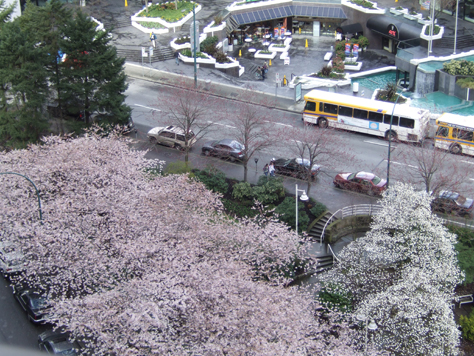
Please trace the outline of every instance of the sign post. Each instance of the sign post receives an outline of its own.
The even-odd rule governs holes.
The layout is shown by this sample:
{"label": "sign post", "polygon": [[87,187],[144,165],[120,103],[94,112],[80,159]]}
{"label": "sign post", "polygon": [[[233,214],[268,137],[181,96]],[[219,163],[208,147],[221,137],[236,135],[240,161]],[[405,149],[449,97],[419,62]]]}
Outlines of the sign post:
{"label": "sign post", "polygon": [[297,84],[296,83],[295,90],[295,102],[297,102],[301,100],[302,98],[302,86],[301,82]]}
{"label": "sign post", "polygon": [[144,76],[144,67],[143,69],[144,61],[144,57],[147,57],[146,47],[142,47],[142,76]]}
{"label": "sign post", "polygon": [[276,73],[275,74],[275,81],[276,85],[275,92],[275,97],[277,97],[277,91],[280,81],[280,76],[278,72]]}
{"label": "sign post", "polygon": [[151,67],[151,58],[153,55],[153,48],[151,45],[149,48],[149,63]]}

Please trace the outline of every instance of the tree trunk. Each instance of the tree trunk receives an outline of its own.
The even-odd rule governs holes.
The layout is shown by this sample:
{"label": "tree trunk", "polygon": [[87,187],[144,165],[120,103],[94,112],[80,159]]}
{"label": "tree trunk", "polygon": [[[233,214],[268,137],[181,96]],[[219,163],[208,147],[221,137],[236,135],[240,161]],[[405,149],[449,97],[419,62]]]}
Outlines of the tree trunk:
{"label": "tree trunk", "polygon": [[247,180],[248,166],[247,168],[248,161],[244,161],[243,163],[244,169],[244,182],[247,182]]}

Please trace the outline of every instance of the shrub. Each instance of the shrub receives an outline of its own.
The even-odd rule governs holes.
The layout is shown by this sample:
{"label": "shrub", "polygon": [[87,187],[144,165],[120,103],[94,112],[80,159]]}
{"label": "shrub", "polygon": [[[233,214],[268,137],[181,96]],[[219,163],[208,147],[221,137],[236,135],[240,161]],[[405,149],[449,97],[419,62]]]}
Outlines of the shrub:
{"label": "shrub", "polygon": [[443,63],[443,70],[449,74],[451,75],[455,75],[474,76],[474,62],[469,61],[465,60],[450,60],[452,61]]}
{"label": "shrub", "polygon": [[364,0],[351,0],[350,2],[361,6],[369,9],[374,8],[374,4],[371,2]]}
{"label": "shrub", "polygon": [[344,62],[342,58],[338,56],[337,56],[333,59],[332,66],[333,71],[340,73],[343,73],[344,71]]}
{"label": "shrub", "polygon": [[357,43],[359,44],[360,48],[364,48],[369,46],[369,41],[367,37],[363,36],[359,36],[358,40],[357,38]]}
{"label": "shrub", "polygon": [[339,312],[346,313],[352,311],[352,296],[350,292],[344,290],[341,286],[331,283],[325,284],[319,293],[317,299],[323,308],[326,313],[333,312]]}
{"label": "shrub", "polygon": [[221,63],[226,63],[230,62],[230,60],[227,56],[226,54],[221,51],[217,51],[214,55],[213,57],[216,59],[216,62]]}
{"label": "shrub", "polygon": [[[184,56],[189,57],[193,57],[193,55],[191,49],[184,49],[179,52]],[[207,58],[209,57],[200,52],[197,52],[196,55],[197,58]]]}
{"label": "shrub", "polygon": [[203,52],[204,52],[212,56],[217,52],[216,45],[218,41],[218,37],[216,36],[210,36],[201,42],[200,47],[200,51]]}
{"label": "shrub", "polygon": [[[294,230],[296,227],[296,203],[294,197],[286,197],[282,203],[275,208],[275,214],[278,214],[278,219],[283,222],[290,226]],[[298,205],[298,231],[306,231],[309,222],[309,218],[304,209],[304,203]]]}
{"label": "shrub", "polygon": [[322,77],[329,77],[332,71],[332,67],[326,65],[324,66],[323,66],[318,74]]}
{"label": "shrub", "polygon": [[165,174],[186,174],[190,172],[191,172],[192,168],[190,163],[187,163],[183,161],[178,161],[174,162],[169,162],[164,171]]}
{"label": "shrub", "polygon": [[258,213],[258,211],[248,206],[226,199],[222,199],[222,202],[227,212],[236,216],[241,218],[246,217],[255,217]]}
{"label": "shrub", "polygon": [[272,52],[268,50],[260,50],[259,53],[264,54],[271,54]]}
{"label": "shrub", "polygon": [[462,88],[465,88],[474,89],[474,78],[461,78],[456,81],[456,84]]}
{"label": "shrub", "polygon": [[344,52],[345,50],[345,41],[337,41],[335,45],[335,51],[338,52]]}
{"label": "shrub", "polygon": [[194,173],[196,178],[200,181],[210,190],[220,193],[225,194],[228,189],[228,183],[226,182],[226,178],[225,174],[212,166],[208,166],[205,170],[196,170]]}
{"label": "shrub", "polygon": [[278,201],[280,198],[284,197],[285,193],[282,179],[278,177],[273,177],[269,178],[264,176],[260,176],[257,186],[253,187],[254,195],[255,199],[264,205],[268,205]]}
{"label": "shrub", "polygon": [[316,218],[320,216],[326,211],[327,211],[327,208],[323,203],[319,202],[315,202],[314,206],[310,209],[310,211]]}
{"label": "shrub", "polygon": [[470,315],[468,316],[461,315],[460,318],[459,322],[462,330],[462,336],[465,340],[470,341],[474,341],[474,311],[471,311]]}
{"label": "shrub", "polygon": [[214,19],[214,26],[218,26],[222,24],[223,20],[223,17],[219,15],[215,15],[217,16],[214,16],[213,21]]}
{"label": "shrub", "polygon": [[249,200],[253,199],[254,193],[250,183],[246,182],[242,182],[235,184],[233,188],[232,197],[237,200]]}
{"label": "shrub", "polygon": [[[430,36],[431,34],[431,25],[427,26],[426,26],[424,35]],[[439,34],[440,30],[440,27],[437,25],[435,25],[433,31],[433,35],[435,35]]]}
{"label": "shrub", "polygon": [[474,260],[472,256],[474,256],[474,231],[464,227],[459,227],[452,225],[446,225],[449,231],[456,234],[458,238],[458,243],[454,246],[458,253],[457,256],[459,264],[460,269],[465,273],[465,279],[464,284],[471,283],[474,279]]}

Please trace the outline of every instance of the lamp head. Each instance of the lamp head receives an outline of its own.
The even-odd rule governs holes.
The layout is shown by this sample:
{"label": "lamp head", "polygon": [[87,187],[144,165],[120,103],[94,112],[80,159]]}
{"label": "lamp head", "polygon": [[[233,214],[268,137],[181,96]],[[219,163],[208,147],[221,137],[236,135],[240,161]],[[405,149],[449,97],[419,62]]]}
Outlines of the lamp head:
{"label": "lamp head", "polygon": [[307,196],[305,191],[303,191],[303,193],[300,198],[301,201],[308,201],[309,199],[309,197]]}

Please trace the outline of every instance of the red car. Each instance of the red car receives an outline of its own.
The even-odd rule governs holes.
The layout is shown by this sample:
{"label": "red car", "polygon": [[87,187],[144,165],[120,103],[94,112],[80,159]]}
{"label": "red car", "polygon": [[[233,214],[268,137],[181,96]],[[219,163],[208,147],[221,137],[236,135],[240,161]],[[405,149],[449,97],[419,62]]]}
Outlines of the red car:
{"label": "red car", "polygon": [[386,180],[379,177],[372,173],[364,172],[358,172],[356,173],[341,173],[336,176],[333,182],[335,186],[342,189],[346,189],[368,194],[369,195],[380,195],[386,188]]}

